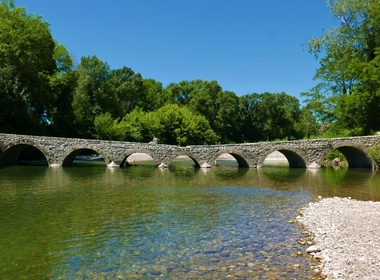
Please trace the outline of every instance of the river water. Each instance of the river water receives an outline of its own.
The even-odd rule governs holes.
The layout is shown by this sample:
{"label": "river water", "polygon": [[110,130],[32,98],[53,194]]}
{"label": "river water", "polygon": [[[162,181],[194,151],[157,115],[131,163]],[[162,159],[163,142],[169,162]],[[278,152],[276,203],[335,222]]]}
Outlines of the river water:
{"label": "river water", "polygon": [[315,170],[291,169],[284,167],[253,169],[238,168],[233,166],[221,166],[208,169],[195,169],[186,165],[162,170],[151,166],[133,166],[126,168],[110,168],[102,164],[57,168],[38,166],[9,166],[0,168],[0,279],[306,279],[314,276],[310,266],[316,264],[303,253],[306,247],[299,244],[302,229],[296,224],[288,222],[297,216],[297,210],[318,197],[349,196],[356,199],[380,201],[380,175],[369,170],[340,168]]}

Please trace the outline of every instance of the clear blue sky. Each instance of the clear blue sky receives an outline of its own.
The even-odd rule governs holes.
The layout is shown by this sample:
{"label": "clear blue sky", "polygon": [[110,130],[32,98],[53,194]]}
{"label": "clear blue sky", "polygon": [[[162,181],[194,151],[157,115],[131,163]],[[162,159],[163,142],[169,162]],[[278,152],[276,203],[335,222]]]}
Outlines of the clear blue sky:
{"label": "clear blue sky", "polygon": [[170,83],[197,79],[218,81],[224,90],[232,91],[239,95],[257,92],[285,92],[300,98],[300,93],[309,90],[317,83],[312,80],[319,63],[303,46],[310,38],[322,36],[323,28],[328,29],[338,24],[333,18],[325,4],[325,0],[190,0],[65,0],[14,0],[16,6],[24,6],[30,14],[38,14],[48,21],[54,38],[66,47],[78,64],[82,56],[95,55],[100,59],[109,63],[112,69],[120,68],[126,66],[141,74],[145,78],[153,78],[166,86]]}

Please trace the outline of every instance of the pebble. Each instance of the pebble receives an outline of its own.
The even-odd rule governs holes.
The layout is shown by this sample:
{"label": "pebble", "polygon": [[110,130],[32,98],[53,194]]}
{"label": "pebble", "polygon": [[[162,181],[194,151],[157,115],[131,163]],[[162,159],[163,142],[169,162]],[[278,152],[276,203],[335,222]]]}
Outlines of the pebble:
{"label": "pebble", "polygon": [[303,231],[304,236],[309,230],[312,233],[314,244],[306,249],[306,252],[314,256],[315,259],[321,259],[321,267],[314,270],[319,272],[328,279],[344,280],[355,279],[362,279],[371,280],[379,279],[378,274],[380,259],[380,237],[378,233],[380,230],[380,202],[359,201],[349,198],[335,198],[321,198],[316,202],[310,203],[304,208],[300,210],[301,215],[297,217],[297,222],[302,224],[308,231]]}
{"label": "pebble", "polygon": [[312,253],[319,252],[321,251],[320,247],[316,245],[313,245],[309,247],[306,249],[307,254],[308,253]]}

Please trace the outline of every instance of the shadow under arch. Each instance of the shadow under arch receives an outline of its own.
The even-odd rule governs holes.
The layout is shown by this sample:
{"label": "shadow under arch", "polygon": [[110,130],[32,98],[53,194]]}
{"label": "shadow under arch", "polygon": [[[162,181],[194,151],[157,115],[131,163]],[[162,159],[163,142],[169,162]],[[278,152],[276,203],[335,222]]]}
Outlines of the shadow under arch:
{"label": "shadow under arch", "polygon": [[368,156],[366,151],[366,147],[360,145],[354,144],[350,145],[344,144],[337,144],[339,145],[334,145],[329,149],[328,149],[323,153],[322,154],[318,161],[319,166],[320,165],[322,164],[324,159],[327,155],[329,153],[334,150],[337,150],[341,152],[347,160],[349,169],[350,168],[372,168],[376,166],[376,165]]}
{"label": "shadow under arch", "polygon": [[131,165],[127,160],[129,156],[133,155],[134,154],[145,154],[150,156],[155,163],[156,167],[159,164],[157,159],[155,156],[151,151],[143,149],[131,149],[133,150],[128,150],[122,154],[119,158],[115,159],[115,163],[119,163],[120,167],[126,167]]}
{"label": "shadow under arch", "polygon": [[41,160],[41,164],[46,164],[49,165],[49,158],[48,154],[49,154],[45,149],[36,143],[28,139],[24,139],[19,143],[15,144],[11,144],[5,147],[5,148],[0,154],[0,162],[1,164],[10,165],[15,165],[19,163],[19,157],[25,149],[31,148],[37,150],[40,155],[44,158],[43,163]]}
{"label": "shadow under arch", "polygon": [[251,164],[252,166],[252,162],[244,157],[240,152],[234,149],[225,149],[221,151],[220,151],[213,156],[210,161],[214,166],[215,164],[216,159],[223,154],[229,154],[237,161],[238,167],[242,167],[246,168],[250,167]]}
{"label": "shadow under arch", "polygon": [[72,147],[63,155],[62,166],[68,166],[72,165],[77,156],[81,155],[84,151],[89,150],[94,152],[100,155],[104,160],[107,165],[111,162],[108,158],[105,157],[103,152],[93,147],[89,146],[76,146]]}
{"label": "shadow under arch", "polygon": [[281,153],[285,156],[288,161],[289,165],[289,168],[306,168],[307,157],[303,151],[298,149],[286,146],[278,146],[271,149],[262,156],[259,160],[257,168],[261,168],[267,156],[276,151],[280,152]]}

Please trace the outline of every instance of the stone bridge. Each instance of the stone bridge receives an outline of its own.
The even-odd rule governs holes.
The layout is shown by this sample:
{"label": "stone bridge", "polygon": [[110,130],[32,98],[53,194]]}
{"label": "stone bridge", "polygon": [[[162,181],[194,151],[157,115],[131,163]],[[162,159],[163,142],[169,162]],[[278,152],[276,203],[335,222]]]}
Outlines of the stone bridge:
{"label": "stone bridge", "polygon": [[323,160],[330,151],[336,149],[343,153],[347,160],[350,167],[367,168],[378,168],[375,162],[368,158],[367,149],[380,143],[380,136],[371,136],[290,141],[235,144],[221,145],[200,145],[181,147],[172,145],[114,141],[36,136],[11,134],[0,134],[0,164],[17,164],[18,157],[25,148],[32,146],[42,152],[50,166],[64,166],[72,164],[75,158],[85,150],[91,150],[103,157],[106,164],[110,166],[124,166],[128,157],[135,153],[146,153],[156,162],[157,166],[166,167],[176,158],[180,156],[189,156],[197,167],[211,167],[219,156],[227,153],[234,157],[240,167],[247,167],[260,168],[268,155],[276,151],[281,152],[287,159],[290,167],[313,168],[320,168]]}

